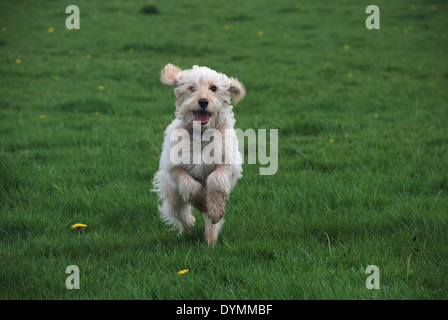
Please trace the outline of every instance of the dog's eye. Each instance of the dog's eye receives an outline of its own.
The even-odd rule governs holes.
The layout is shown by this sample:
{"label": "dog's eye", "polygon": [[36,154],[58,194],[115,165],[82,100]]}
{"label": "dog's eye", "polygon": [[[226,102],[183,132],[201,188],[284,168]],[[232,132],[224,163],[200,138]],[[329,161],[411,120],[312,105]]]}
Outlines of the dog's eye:
{"label": "dog's eye", "polygon": [[215,86],[211,86],[210,89],[212,92],[216,92],[217,91],[217,87]]}
{"label": "dog's eye", "polygon": [[189,90],[193,92],[194,90],[195,92],[195,87],[194,86],[190,86],[189,89]]}

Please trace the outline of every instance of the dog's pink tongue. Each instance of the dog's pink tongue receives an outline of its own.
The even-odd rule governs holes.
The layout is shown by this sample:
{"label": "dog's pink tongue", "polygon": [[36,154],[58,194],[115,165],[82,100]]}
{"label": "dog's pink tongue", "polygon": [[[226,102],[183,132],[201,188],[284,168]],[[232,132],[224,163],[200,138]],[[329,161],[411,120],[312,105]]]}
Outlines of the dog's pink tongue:
{"label": "dog's pink tongue", "polygon": [[209,118],[209,116],[207,112],[198,112],[196,116],[196,120],[202,124],[204,124],[208,122]]}

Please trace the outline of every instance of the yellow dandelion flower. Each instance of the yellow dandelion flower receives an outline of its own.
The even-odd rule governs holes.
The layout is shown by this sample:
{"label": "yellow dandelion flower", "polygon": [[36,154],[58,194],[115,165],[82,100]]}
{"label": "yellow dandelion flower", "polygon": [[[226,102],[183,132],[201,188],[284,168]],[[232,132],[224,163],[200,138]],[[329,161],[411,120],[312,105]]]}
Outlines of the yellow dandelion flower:
{"label": "yellow dandelion flower", "polygon": [[230,25],[226,24],[225,26],[224,24],[224,29],[227,30],[231,29],[230,28]]}
{"label": "yellow dandelion flower", "polygon": [[71,228],[75,229],[84,228],[88,226],[86,225],[81,223],[77,223],[73,225],[72,224]]}
{"label": "yellow dandelion flower", "polygon": [[350,48],[351,47],[347,44],[346,44],[342,47],[346,50],[349,50]]}
{"label": "yellow dandelion flower", "polygon": [[7,28],[3,26],[1,29],[1,32],[5,32],[7,29]]}
{"label": "yellow dandelion flower", "polygon": [[90,54],[86,54],[86,59],[89,59],[87,60],[91,59],[91,55]]}
{"label": "yellow dandelion flower", "polygon": [[44,115],[40,115],[39,117],[40,119],[44,119],[48,116]]}
{"label": "yellow dandelion flower", "polygon": [[258,31],[258,33],[257,33],[259,37],[261,37],[265,34],[264,33],[263,31]]}
{"label": "yellow dandelion flower", "polygon": [[437,8],[436,5],[431,5],[431,9],[434,11],[438,9]]}
{"label": "yellow dandelion flower", "polygon": [[411,10],[415,10],[416,8],[417,7],[413,4],[411,4],[410,7]]}
{"label": "yellow dandelion flower", "polygon": [[353,76],[353,74],[352,73],[348,73],[347,76],[348,78],[352,78]]}
{"label": "yellow dandelion flower", "polygon": [[185,269],[181,270],[177,272],[179,275],[183,275],[187,273],[189,270],[190,269]]}
{"label": "yellow dandelion flower", "polygon": [[104,88],[104,85],[99,85],[98,88],[100,91],[104,90],[105,86]]}
{"label": "yellow dandelion flower", "polygon": [[21,59],[17,58],[19,59],[16,59],[16,64],[21,64],[22,63]]}
{"label": "yellow dandelion flower", "polygon": [[284,39],[288,39],[289,37],[289,35],[288,34],[284,34],[283,37]]}
{"label": "yellow dandelion flower", "polygon": [[94,116],[98,116],[101,114],[98,112],[94,112],[93,114]]}
{"label": "yellow dandelion flower", "polygon": [[134,49],[134,48],[131,48],[127,51],[132,54],[132,52],[133,54],[135,50]]}
{"label": "yellow dandelion flower", "polygon": [[48,27],[48,33],[53,33],[55,31],[54,27],[50,27],[49,29]]}
{"label": "yellow dandelion flower", "polygon": [[330,139],[329,141],[330,143],[334,143],[335,140],[334,139]]}
{"label": "yellow dandelion flower", "polygon": [[410,25],[408,28],[409,31],[412,31],[413,29],[412,25],[411,27]]}

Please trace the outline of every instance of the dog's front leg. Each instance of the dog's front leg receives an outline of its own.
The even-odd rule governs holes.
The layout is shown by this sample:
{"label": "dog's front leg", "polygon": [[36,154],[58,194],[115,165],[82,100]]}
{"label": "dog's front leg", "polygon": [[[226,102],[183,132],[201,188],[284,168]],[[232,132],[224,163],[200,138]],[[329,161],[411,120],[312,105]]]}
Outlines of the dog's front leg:
{"label": "dog's front leg", "polygon": [[212,223],[216,224],[224,215],[227,198],[231,190],[230,182],[229,178],[233,171],[230,166],[221,166],[209,175],[206,181],[206,196],[207,214]]}
{"label": "dog's front leg", "polygon": [[178,167],[176,167],[171,170],[171,176],[174,182],[177,186],[178,191],[183,201],[189,203],[199,198],[199,199],[203,197],[203,186],[189,174],[183,169]]}
{"label": "dog's front leg", "polygon": [[205,238],[208,244],[214,246],[221,228],[224,220],[222,218],[225,212],[225,209],[227,198],[231,190],[230,178],[233,173],[232,167],[228,166],[222,166],[209,175],[206,181],[206,213],[204,214],[205,226]]}

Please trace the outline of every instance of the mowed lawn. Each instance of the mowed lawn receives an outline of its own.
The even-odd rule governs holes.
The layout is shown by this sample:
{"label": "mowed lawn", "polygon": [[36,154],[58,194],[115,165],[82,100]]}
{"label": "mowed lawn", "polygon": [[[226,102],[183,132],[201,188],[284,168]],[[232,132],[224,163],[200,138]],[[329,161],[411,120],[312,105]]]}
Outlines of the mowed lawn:
{"label": "mowed lawn", "polygon": [[[270,1],[264,0],[250,1],[29,1],[0,1],[0,299],[448,299],[448,39],[447,26],[448,4],[444,1]],[[196,211],[197,225],[190,235],[179,236],[160,221],[151,181],[159,163],[164,128],[174,119],[174,88],[160,84],[159,73],[168,62],[186,69],[198,63],[240,79],[248,94],[234,109],[238,129],[278,129],[278,170],[274,176],[260,176],[259,169],[265,164],[244,164],[243,176],[231,194],[218,246],[210,249],[203,240],[203,217]],[[80,7],[80,30],[67,30],[65,7],[74,3]],[[367,30],[365,8],[372,3],[380,7],[380,30]],[[68,290],[65,285],[68,265],[80,267],[80,290]],[[380,289],[366,289],[366,269],[370,264],[380,268]],[[79,233],[69,227],[77,222],[88,225]],[[177,271],[190,270],[181,276]]]}

